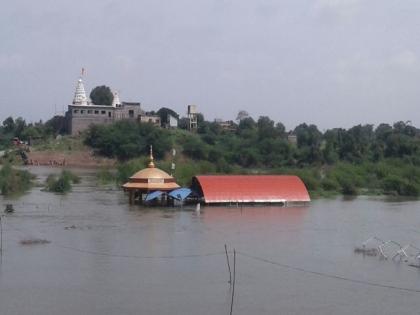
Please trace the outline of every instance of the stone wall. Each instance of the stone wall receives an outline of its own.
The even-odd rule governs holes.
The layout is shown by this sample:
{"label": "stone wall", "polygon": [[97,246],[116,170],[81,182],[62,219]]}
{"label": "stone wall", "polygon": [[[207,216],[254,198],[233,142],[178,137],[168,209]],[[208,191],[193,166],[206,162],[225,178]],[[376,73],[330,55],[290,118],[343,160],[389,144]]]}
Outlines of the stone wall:
{"label": "stone wall", "polygon": [[71,135],[76,135],[85,130],[92,124],[108,124],[114,122],[115,118],[115,108],[110,106],[95,106],[91,105],[87,106],[69,105],[68,110],[66,114],[68,125],[68,130]]}
{"label": "stone wall", "polygon": [[[89,128],[90,125],[95,124],[109,124],[119,120],[126,120],[141,121],[142,114],[143,116],[145,112],[141,110],[140,103],[124,103],[116,107],[101,105],[69,105],[66,114],[66,122],[68,133],[75,135]],[[153,115],[153,123],[160,124],[160,121],[155,121],[156,118]],[[151,118],[147,118],[148,121]]]}

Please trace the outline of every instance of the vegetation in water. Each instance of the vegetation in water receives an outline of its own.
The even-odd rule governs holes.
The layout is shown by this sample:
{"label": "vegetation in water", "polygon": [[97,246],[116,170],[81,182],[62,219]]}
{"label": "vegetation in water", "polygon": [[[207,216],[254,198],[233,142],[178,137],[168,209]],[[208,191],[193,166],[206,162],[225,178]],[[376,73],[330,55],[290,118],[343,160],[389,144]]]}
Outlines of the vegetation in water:
{"label": "vegetation in water", "polygon": [[0,188],[1,194],[6,195],[21,193],[27,190],[31,187],[34,176],[25,170],[21,170],[15,169],[8,164],[4,164],[0,170]]}
{"label": "vegetation in water", "polygon": [[[187,186],[193,175],[215,173],[230,174],[234,173],[249,174],[295,174],[301,177],[313,196],[340,194],[354,195],[361,194],[381,194],[411,196],[420,196],[420,131],[409,123],[399,122],[392,125],[380,124],[375,128],[371,125],[358,125],[348,129],[336,128],[322,132],[314,125],[301,124],[288,133],[283,124],[275,122],[265,115],[255,120],[248,115],[240,114],[230,130],[225,130],[216,122],[205,121],[203,115],[199,115],[198,131],[192,132],[182,129],[188,126],[184,118],[179,119],[179,129],[162,129],[149,124],[139,124],[134,122],[122,121],[109,125],[97,125],[90,128],[84,136],[84,142],[101,155],[118,159],[120,163],[116,176],[117,182],[122,182],[147,164],[149,145],[153,145],[154,156],[158,161],[158,166],[170,173],[172,160],[171,149],[176,149],[176,168],[174,174],[180,184]],[[13,144],[12,139],[17,138],[24,141],[37,140],[40,149],[57,150],[83,150],[83,144],[80,140],[67,137],[60,139],[56,136],[64,132],[64,118],[57,116],[48,121],[28,124],[21,118],[7,117],[0,127],[0,152]],[[3,162],[19,160],[18,151],[4,155]],[[103,182],[112,180],[107,171],[100,171],[98,177]],[[174,111],[165,108],[158,113],[164,116]],[[14,189],[6,187],[3,191],[14,191]],[[2,185],[15,185],[13,179],[10,183]]]}
{"label": "vegetation in water", "polygon": [[412,196],[420,196],[420,130],[408,123],[398,122],[393,125],[381,124],[375,128],[371,125],[358,125],[348,129],[336,128],[322,132],[314,125],[301,124],[288,133],[282,123],[276,123],[266,116],[262,116],[256,121],[250,116],[241,117],[231,130],[225,130],[216,122],[208,122],[201,118],[197,132],[191,132],[180,129],[170,130],[157,128],[150,124],[140,124],[123,121],[107,126],[92,126],[87,132],[85,142],[100,154],[118,158],[122,164],[118,167],[117,178],[121,183],[135,172],[145,167],[149,150],[149,144],[153,145],[155,158],[159,159],[158,166],[169,172],[173,157],[170,153],[173,147],[177,150],[175,175],[178,182],[184,185],[188,183],[193,175],[215,173],[230,174],[234,173],[251,174],[296,174],[303,180],[313,196],[340,194],[350,195],[367,194],[382,194]]}
{"label": "vegetation in water", "polygon": [[67,170],[63,170],[59,176],[52,174],[47,177],[45,185],[45,190],[47,191],[59,193],[65,193],[71,190],[72,186],[72,184],[76,184],[80,182],[80,177]]}
{"label": "vegetation in water", "polygon": [[100,168],[96,174],[97,179],[99,184],[102,185],[103,185],[115,182],[116,178],[116,177],[115,173],[111,171],[107,168]]}

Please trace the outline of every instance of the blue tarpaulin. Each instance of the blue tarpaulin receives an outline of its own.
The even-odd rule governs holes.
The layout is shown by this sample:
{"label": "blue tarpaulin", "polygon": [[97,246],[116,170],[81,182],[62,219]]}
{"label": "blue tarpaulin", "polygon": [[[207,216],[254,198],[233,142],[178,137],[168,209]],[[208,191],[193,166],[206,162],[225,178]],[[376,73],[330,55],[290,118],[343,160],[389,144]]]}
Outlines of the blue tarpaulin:
{"label": "blue tarpaulin", "polygon": [[188,188],[180,188],[174,190],[169,193],[169,196],[175,199],[183,201],[186,198],[190,195],[192,191]]}
{"label": "blue tarpaulin", "polygon": [[156,198],[157,198],[163,194],[163,192],[161,191],[153,191],[155,192],[148,193],[146,197],[145,201],[150,201]]}

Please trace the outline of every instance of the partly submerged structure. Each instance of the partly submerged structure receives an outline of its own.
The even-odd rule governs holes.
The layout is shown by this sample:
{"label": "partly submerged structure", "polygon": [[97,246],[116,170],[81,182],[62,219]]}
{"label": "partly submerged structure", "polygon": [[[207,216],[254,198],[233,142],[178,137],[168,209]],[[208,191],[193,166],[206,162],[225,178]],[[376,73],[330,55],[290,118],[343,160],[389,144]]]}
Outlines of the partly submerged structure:
{"label": "partly submerged structure", "polygon": [[310,202],[310,196],[304,184],[300,178],[296,176],[284,175],[201,175],[193,177],[192,185],[192,189],[198,193],[206,204],[218,204],[247,203],[280,204],[284,205],[291,204],[304,204]]}
{"label": "partly submerged structure", "polygon": [[128,182],[123,185],[123,189],[129,193],[129,199],[130,203],[134,203],[136,199],[142,202],[145,198],[143,197],[151,192],[159,191],[162,192],[167,192],[172,191],[180,187],[172,176],[168,174],[164,171],[156,167],[154,161],[152,147],[150,149],[150,161],[147,168],[141,170],[136,173],[130,177]]}

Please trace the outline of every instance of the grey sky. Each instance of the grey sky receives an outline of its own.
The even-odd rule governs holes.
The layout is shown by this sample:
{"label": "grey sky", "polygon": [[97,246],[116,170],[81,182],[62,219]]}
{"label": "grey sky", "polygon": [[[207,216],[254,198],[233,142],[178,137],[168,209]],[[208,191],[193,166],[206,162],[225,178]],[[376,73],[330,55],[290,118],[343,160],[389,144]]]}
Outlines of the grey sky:
{"label": "grey sky", "polygon": [[119,91],[122,101],[140,101],[146,110],[158,109],[163,106],[172,108],[181,114],[185,113],[187,104],[196,104],[206,118],[235,119],[239,110],[245,109],[255,118],[261,115],[267,115],[291,128],[302,122],[315,123],[322,129],[334,127],[348,127],[361,123],[379,123],[411,120],[415,126],[420,126],[420,114],[418,108],[420,101],[420,1],[416,0],[220,0],[152,0],[148,1],[110,0],[69,1],[65,0],[16,0],[3,3],[0,14],[0,121],[10,115],[23,117],[29,121],[46,120],[71,102],[81,67],[86,68],[85,87],[88,93],[95,86],[105,84]]}

